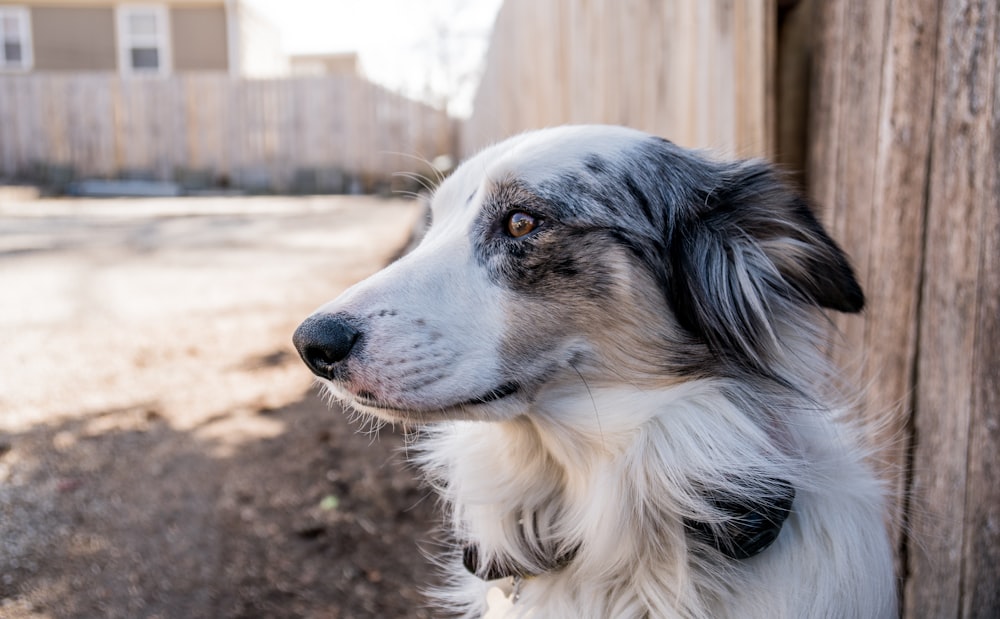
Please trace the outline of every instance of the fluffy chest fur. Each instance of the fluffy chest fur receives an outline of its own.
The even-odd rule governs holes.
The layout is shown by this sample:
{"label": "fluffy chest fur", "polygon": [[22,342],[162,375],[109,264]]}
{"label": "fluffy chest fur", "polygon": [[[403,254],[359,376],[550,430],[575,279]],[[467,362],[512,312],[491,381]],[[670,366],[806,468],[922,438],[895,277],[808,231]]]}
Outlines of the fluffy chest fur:
{"label": "fluffy chest fur", "polygon": [[[880,526],[881,489],[848,446],[855,440],[848,427],[831,425],[832,412],[812,410],[791,420],[796,443],[804,447],[796,457],[780,456],[775,437],[769,436],[725,395],[725,386],[709,381],[656,391],[597,390],[594,397],[560,401],[547,422],[519,420],[492,427],[474,423],[457,423],[432,429],[422,444],[419,460],[449,503],[453,530],[460,540],[476,542],[484,556],[507,560],[540,574],[523,581],[509,616],[560,617],[890,617],[894,612],[891,560]],[[790,478],[798,489],[794,509],[777,541],[763,554],[737,563],[693,539],[683,524],[685,519],[711,521],[721,517],[706,499],[706,487],[732,495],[758,493],[747,471],[756,479]],[[442,602],[469,617],[482,617],[488,584],[452,565],[453,588],[442,593]],[[581,433],[566,429],[560,406],[589,409],[593,423]],[[640,424],[604,432],[603,425],[613,425],[616,415],[645,418]],[[551,572],[546,561],[575,550],[572,562]],[[849,530],[856,539],[842,540]],[[882,578],[870,578],[870,568]]]}

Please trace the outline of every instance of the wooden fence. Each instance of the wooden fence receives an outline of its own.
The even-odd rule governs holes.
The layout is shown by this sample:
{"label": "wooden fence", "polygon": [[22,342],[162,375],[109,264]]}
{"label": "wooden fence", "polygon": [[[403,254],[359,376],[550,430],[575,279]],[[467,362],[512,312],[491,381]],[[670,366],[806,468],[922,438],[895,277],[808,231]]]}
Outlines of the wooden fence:
{"label": "wooden fence", "polygon": [[482,81],[474,102],[474,112],[462,131],[463,152],[467,154],[493,141],[527,129],[567,123],[609,123],[636,126],[689,146],[709,146],[740,155],[772,153],[771,78],[774,60],[772,2],[733,0],[665,1],[633,0],[507,0],[498,15]]}
{"label": "wooden fence", "polygon": [[507,0],[499,15],[475,112],[462,134],[465,152],[524,129],[573,122],[606,122],[632,125],[692,146],[713,147],[738,154],[768,155],[794,167],[834,233],[852,257],[869,299],[865,315],[835,317],[847,345],[833,349],[835,358],[866,387],[861,409],[880,427],[876,437],[882,469],[895,492],[890,517],[897,545],[904,618],[1000,618],[1000,4],[995,0],[675,0],[660,2],[597,0]]}
{"label": "wooden fence", "polygon": [[851,350],[864,352],[861,369],[869,411],[892,411],[882,442],[901,498],[896,511],[905,617],[959,617],[994,618],[1000,616],[1000,5],[994,0],[814,0],[816,57],[813,66],[808,182],[813,197],[828,208],[828,222],[853,259],[865,284],[870,306],[862,319],[841,322]]}
{"label": "wooden fence", "polygon": [[329,189],[323,185],[343,185],[347,177],[367,185],[401,171],[427,172],[427,164],[416,159],[454,153],[453,123],[444,112],[395,94],[353,75],[265,80],[239,80],[215,73],[185,75],[164,79],[124,79],[112,74],[44,74],[0,77],[0,176],[26,176],[49,167],[70,168],[77,177],[111,177],[137,173],[161,179],[199,179],[257,188],[288,189],[299,183]]}

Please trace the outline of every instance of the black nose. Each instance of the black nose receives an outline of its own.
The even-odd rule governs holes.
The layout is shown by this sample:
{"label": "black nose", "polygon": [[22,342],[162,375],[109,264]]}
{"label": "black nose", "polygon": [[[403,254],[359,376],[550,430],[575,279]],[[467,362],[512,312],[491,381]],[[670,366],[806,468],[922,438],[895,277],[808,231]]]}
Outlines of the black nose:
{"label": "black nose", "polygon": [[297,328],[293,336],[293,343],[306,365],[318,376],[330,379],[334,378],[338,364],[347,358],[361,334],[343,316],[335,314],[317,314],[309,317]]}

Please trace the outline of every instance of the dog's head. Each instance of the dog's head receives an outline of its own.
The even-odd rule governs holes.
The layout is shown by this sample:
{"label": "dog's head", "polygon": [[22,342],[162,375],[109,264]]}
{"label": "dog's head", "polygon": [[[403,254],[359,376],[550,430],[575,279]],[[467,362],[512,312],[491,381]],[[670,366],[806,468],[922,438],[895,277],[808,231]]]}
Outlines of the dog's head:
{"label": "dog's head", "polygon": [[775,374],[783,357],[784,340],[820,307],[855,313],[863,307],[863,295],[846,258],[805,205],[768,165],[757,161],[720,163],[641,132],[617,127],[579,125],[527,133],[491,147],[463,164],[435,193],[432,203],[433,222],[419,248],[318,310],[297,329],[293,341],[305,361],[339,399],[386,420],[418,423],[453,418],[503,419],[530,411],[534,400],[548,390],[599,384],[604,376],[637,384],[734,373]]}

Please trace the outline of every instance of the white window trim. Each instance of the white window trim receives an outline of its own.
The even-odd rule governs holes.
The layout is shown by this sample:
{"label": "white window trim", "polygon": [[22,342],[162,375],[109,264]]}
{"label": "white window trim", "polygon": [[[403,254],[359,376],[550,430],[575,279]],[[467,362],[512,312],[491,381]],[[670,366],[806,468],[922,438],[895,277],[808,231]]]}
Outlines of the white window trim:
{"label": "white window trim", "polygon": [[[0,7],[0,16],[11,15],[18,18],[20,41],[22,45],[22,60],[17,64],[8,63],[3,56],[3,48],[0,46],[0,72],[17,72],[28,71],[32,69],[34,60],[33,55],[33,45],[31,35],[31,25],[30,12],[27,7],[5,5]],[[0,38],[0,45],[2,45],[2,38]]]}
{"label": "white window trim", "polygon": [[[116,34],[118,53],[119,70],[122,75],[129,76],[165,76],[171,74],[172,68],[171,26],[166,5],[158,4],[121,4],[116,6]],[[151,12],[156,15],[158,30],[154,44],[158,51],[159,65],[156,70],[134,69],[131,62],[132,35],[128,31],[128,22],[130,15],[138,12]]]}

